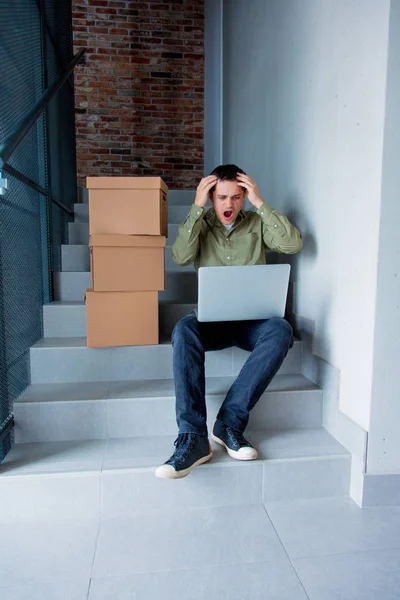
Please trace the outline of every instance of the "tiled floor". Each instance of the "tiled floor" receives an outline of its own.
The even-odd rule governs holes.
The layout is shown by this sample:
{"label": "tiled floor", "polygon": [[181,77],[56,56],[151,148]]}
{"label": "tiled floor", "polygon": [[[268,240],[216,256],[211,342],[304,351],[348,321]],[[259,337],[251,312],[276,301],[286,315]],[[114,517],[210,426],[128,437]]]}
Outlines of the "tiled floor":
{"label": "tiled floor", "polygon": [[400,592],[400,507],[359,509],[349,498],[340,498],[259,505],[223,506],[147,513],[104,519],[99,522],[95,519],[33,522],[10,522],[0,524],[0,596],[2,600],[109,600],[170,600],[180,598],[187,600],[307,600],[399,600]]}

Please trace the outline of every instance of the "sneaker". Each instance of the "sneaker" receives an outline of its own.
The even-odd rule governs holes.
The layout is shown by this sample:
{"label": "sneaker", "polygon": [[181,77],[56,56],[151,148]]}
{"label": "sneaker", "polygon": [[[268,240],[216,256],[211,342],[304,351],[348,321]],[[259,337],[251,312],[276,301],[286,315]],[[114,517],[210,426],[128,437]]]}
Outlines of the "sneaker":
{"label": "sneaker", "polygon": [[229,455],[233,458],[240,460],[252,460],[256,459],[258,455],[257,451],[245,438],[242,433],[226,425],[217,419],[214,425],[212,433],[212,439],[221,445],[225,447]]}
{"label": "sneaker", "polygon": [[189,474],[194,467],[208,461],[212,458],[212,450],[209,442],[208,437],[191,433],[183,433],[178,435],[174,443],[176,447],[173,456],[161,466],[156,469],[155,474],[158,477],[173,479],[183,478]]}

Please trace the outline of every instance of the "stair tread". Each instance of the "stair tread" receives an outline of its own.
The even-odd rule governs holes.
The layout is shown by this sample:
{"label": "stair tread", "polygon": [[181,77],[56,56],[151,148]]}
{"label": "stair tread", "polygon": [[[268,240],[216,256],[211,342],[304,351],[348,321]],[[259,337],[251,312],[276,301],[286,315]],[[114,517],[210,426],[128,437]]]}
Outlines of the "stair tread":
{"label": "stair tread", "polygon": [[[47,337],[43,338],[30,347],[32,349],[38,349],[61,348],[79,348],[86,347],[86,337],[77,336],[75,337]],[[88,350],[101,351],[107,351],[114,348],[112,347],[106,347],[104,348],[88,348]],[[127,346],[125,347],[134,348],[145,347],[147,348],[152,346]],[[171,344],[170,340],[159,344],[162,345]],[[155,345],[152,347],[156,347],[159,345]]]}
{"label": "stair tread", "polygon": [[[15,402],[20,403],[78,401],[107,400],[125,399],[166,398],[175,396],[173,379],[143,380],[92,382],[78,383],[74,382],[62,383],[40,383],[30,384],[27,388]],[[279,392],[283,393],[305,391],[320,391],[319,387],[303,375],[289,374],[276,375],[265,392],[267,394]],[[206,395],[225,395],[236,377],[206,377]]]}
{"label": "stair tread", "polygon": [[[165,272],[167,274],[173,275],[174,277],[178,274],[183,274],[187,275],[188,273],[191,277],[196,276],[197,278],[197,273],[194,271],[188,271],[178,265],[176,265],[178,269],[183,269],[181,270],[172,270],[166,269]],[[78,275],[82,277],[84,275],[89,275],[91,271],[66,271],[60,270],[62,271],[54,271],[54,273],[58,276],[67,274],[68,277],[71,277],[75,275]]]}
{"label": "stair tread", "polygon": [[[154,468],[167,460],[174,449],[173,443],[177,435],[162,435],[112,439],[51,442],[33,442],[14,445],[0,466],[0,476],[43,475],[57,475],[69,473],[96,473],[126,470],[147,471]],[[336,458],[341,460],[350,458],[351,454],[322,427],[285,430],[268,430],[261,432],[246,431],[247,438],[259,450],[259,458],[252,462],[306,460]],[[210,439],[213,451],[213,459],[200,467],[203,469],[217,466],[245,468],[247,461],[238,461],[231,458],[221,446]]]}
{"label": "stair tread", "polygon": [[[47,307],[46,308],[50,307],[71,306],[78,306],[85,307],[85,301],[73,301],[59,300],[55,300],[43,306]],[[185,306],[189,307],[196,306],[198,305],[194,303],[183,302],[165,301],[159,300],[159,305],[178,306]]]}
{"label": "stair tread", "polygon": [[[63,348],[80,347],[86,347],[86,337],[44,337],[30,347],[33,349]],[[162,341],[159,345],[133,346],[124,346],[124,348],[148,348],[152,347],[155,348],[159,346],[171,345],[171,341]],[[88,348],[88,350],[96,351],[113,350],[114,348]],[[294,346],[303,343],[298,338],[294,338]],[[182,303],[185,304],[192,304],[190,303]]]}
{"label": "stair tread", "polygon": [[82,301],[76,301],[58,300],[54,300],[49,303],[44,305],[45,308],[51,307],[70,306],[80,306],[84,307],[86,302]]}

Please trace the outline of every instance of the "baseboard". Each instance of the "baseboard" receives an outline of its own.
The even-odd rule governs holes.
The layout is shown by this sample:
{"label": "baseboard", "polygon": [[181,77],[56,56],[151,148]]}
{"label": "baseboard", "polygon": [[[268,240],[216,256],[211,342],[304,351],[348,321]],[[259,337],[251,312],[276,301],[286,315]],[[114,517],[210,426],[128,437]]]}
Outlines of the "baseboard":
{"label": "baseboard", "polygon": [[358,505],[363,505],[364,481],[368,437],[368,433],[360,426],[347,417],[339,408],[340,380],[340,370],[318,356],[314,352],[315,328],[315,321],[301,316],[296,313],[293,316],[293,325],[295,333],[303,342],[303,374],[323,389],[323,427],[352,454],[351,480],[349,494]]}

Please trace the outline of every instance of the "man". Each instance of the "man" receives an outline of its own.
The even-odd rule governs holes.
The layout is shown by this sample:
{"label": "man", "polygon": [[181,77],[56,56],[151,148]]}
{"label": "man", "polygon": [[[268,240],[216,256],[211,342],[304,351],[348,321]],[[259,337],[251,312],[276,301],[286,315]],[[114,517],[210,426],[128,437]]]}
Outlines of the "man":
{"label": "man", "polygon": [[[179,430],[174,452],[168,461],[156,469],[156,476],[173,479],[185,477],[194,467],[211,459],[212,451],[208,438],[206,418],[204,357],[206,351],[236,346],[252,352],[220,407],[211,437],[226,449],[230,456],[239,460],[252,460],[257,458],[257,451],[246,439],[243,434],[248,422],[250,411],[255,405],[280,367],[293,343],[293,333],[290,324],[284,319],[276,318],[254,321],[199,323],[193,311],[178,322],[172,334],[174,375],[176,398],[176,417]],[[172,249],[173,260],[181,267],[194,262],[196,270],[201,266],[218,266],[264,264],[266,248],[291,255],[302,248],[301,234],[284,216],[264,202],[254,181],[235,165],[220,165],[207,177],[203,178],[198,186],[195,201],[185,222],[180,226],[178,235]],[[243,211],[242,206],[246,195],[257,211]],[[204,211],[209,196],[213,205],[212,210]]]}

